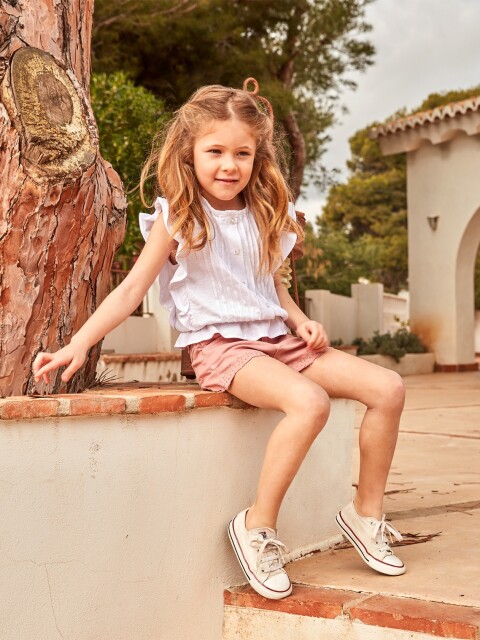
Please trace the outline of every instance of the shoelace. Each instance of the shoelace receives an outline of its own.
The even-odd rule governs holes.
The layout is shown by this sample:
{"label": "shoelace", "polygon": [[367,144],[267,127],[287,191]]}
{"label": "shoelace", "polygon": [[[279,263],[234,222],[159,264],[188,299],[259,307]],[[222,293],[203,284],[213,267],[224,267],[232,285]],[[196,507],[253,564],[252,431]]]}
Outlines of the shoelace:
{"label": "shoelace", "polygon": [[[383,514],[382,519],[374,522],[372,533],[372,539],[376,541],[380,552],[384,552],[387,554],[393,554],[389,546],[389,542],[393,544],[393,538],[399,541],[403,540],[402,536],[395,527],[385,520],[385,514]],[[380,534],[380,540],[377,541],[378,534]]]}
{"label": "shoelace", "polygon": [[282,568],[285,563],[285,558],[286,546],[279,540],[275,538],[267,538],[265,539],[259,535],[251,540],[251,545],[258,548],[257,558],[256,562],[257,568],[266,573],[272,572]]}

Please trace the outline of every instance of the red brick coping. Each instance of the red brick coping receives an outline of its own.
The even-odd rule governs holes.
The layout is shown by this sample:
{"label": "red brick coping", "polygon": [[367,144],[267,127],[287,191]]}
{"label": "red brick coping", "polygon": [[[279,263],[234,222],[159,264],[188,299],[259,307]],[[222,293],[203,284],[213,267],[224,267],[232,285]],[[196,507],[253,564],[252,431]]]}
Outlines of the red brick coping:
{"label": "red brick coping", "polygon": [[435,363],[435,369],[434,367],[435,372],[463,372],[476,371],[480,369],[478,361],[473,363],[465,364],[451,364],[453,365]]}
{"label": "red brick coping", "polygon": [[424,633],[446,638],[473,640],[480,638],[480,609],[435,602],[428,602],[410,598],[368,594],[345,590],[295,585],[292,595],[282,600],[268,600],[259,595],[247,586],[231,588],[224,592],[224,604],[294,614],[305,616],[332,619],[339,617],[352,621],[359,621],[366,625]]}
{"label": "red brick coping", "polygon": [[104,364],[112,364],[116,363],[125,364],[125,363],[166,362],[181,361],[181,354],[176,352],[173,353],[169,352],[159,352],[157,353],[126,354],[102,353],[100,357]]}
{"label": "red brick coping", "polygon": [[226,392],[218,393],[202,391],[198,385],[191,383],[166,384],[156,383],[125,383],[112,386],[94,388],[78,394],[65,394],[38,396],[16,396],[0,399],[0,420],[38,419],[48,417],[99,415],[148,414],[184,411],[199,408],[222,406],[238,408],[248,408],[248,406]]}

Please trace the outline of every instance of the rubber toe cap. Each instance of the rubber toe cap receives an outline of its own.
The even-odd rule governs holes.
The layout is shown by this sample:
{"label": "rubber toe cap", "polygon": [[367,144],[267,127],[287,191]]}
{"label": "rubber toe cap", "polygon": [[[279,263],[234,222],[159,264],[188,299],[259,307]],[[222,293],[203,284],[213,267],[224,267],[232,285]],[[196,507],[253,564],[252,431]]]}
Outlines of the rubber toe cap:
{"label": "rubber toe cap", "polygon": [[403,563],[397,556],[393,555],[389,555],[385,557],[383,561],[390,566],[399,568],[403,567]]}
{"label": "rubber toe cap", "polygon": [[264,583],[264,586],[273,591],[278,592],[285,592],[291,589],[291,583],[289,578],[286,572],[282,571],[274,575],[270,575]]}

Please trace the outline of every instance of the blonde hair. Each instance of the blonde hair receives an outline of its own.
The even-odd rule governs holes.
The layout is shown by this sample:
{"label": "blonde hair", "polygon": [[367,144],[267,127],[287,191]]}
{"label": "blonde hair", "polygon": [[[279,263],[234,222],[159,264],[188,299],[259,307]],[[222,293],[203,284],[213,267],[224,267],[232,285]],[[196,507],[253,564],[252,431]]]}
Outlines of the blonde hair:
{"label": "blonde hair", "polygon": [[[256,149],[251,177],[243,192],[246,204],[254,215],[260,234],[260,270],[271,271],[278,265],[281,258],[280,238],[283,231],[292,231],[302,237],[301,227],[287,214],[290,192],[278,164],[276,149],[273,140],[273,118],[263,110],[252,92],[215,85],[203,87],[196,91],[187,103],[178,110],[166,128],[160,148],[152,152],[142,171],[140,186],[143,201],[145,181],[155,175],[160,191],[169,203],[169,218],[171,235],[181,232],[187,250],[199,250],[211,239],[211,232],[207,216],[202,205],[200,189],[193,167],[193,150],[196,138],[212,120],[227,121],[236,118],[250,128],[256,141]],[[195,236],[195,222],[201,228]]]}

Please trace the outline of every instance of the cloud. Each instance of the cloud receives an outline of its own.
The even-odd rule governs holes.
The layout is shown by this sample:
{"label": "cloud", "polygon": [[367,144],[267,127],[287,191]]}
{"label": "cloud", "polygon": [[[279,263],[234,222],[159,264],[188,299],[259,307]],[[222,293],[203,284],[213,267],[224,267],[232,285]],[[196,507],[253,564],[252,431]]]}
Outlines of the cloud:
{"label": "cloud", "polygon": [[[364,73],[353,76],[358,85],[357,90],[346,92],[342,99],[349,112],[341,117],[341,122],[329,131],[332,139],[323,160],[328,168],[340,168],[346,176],[345,163],[349,156],[348,138],[358,130],[375,121],[382,121],[404,106],[409,110],[415,109],[431,93],[468,88],[480,84],[480,49],[478,37],[478,26],[480,22],[480,0],[378,0],[367,8],[367,18],[374,28],[368,36],[377,50],[375,64]],[[309,189],[300,202],[312,223],[326,198],[315,189]]]}

